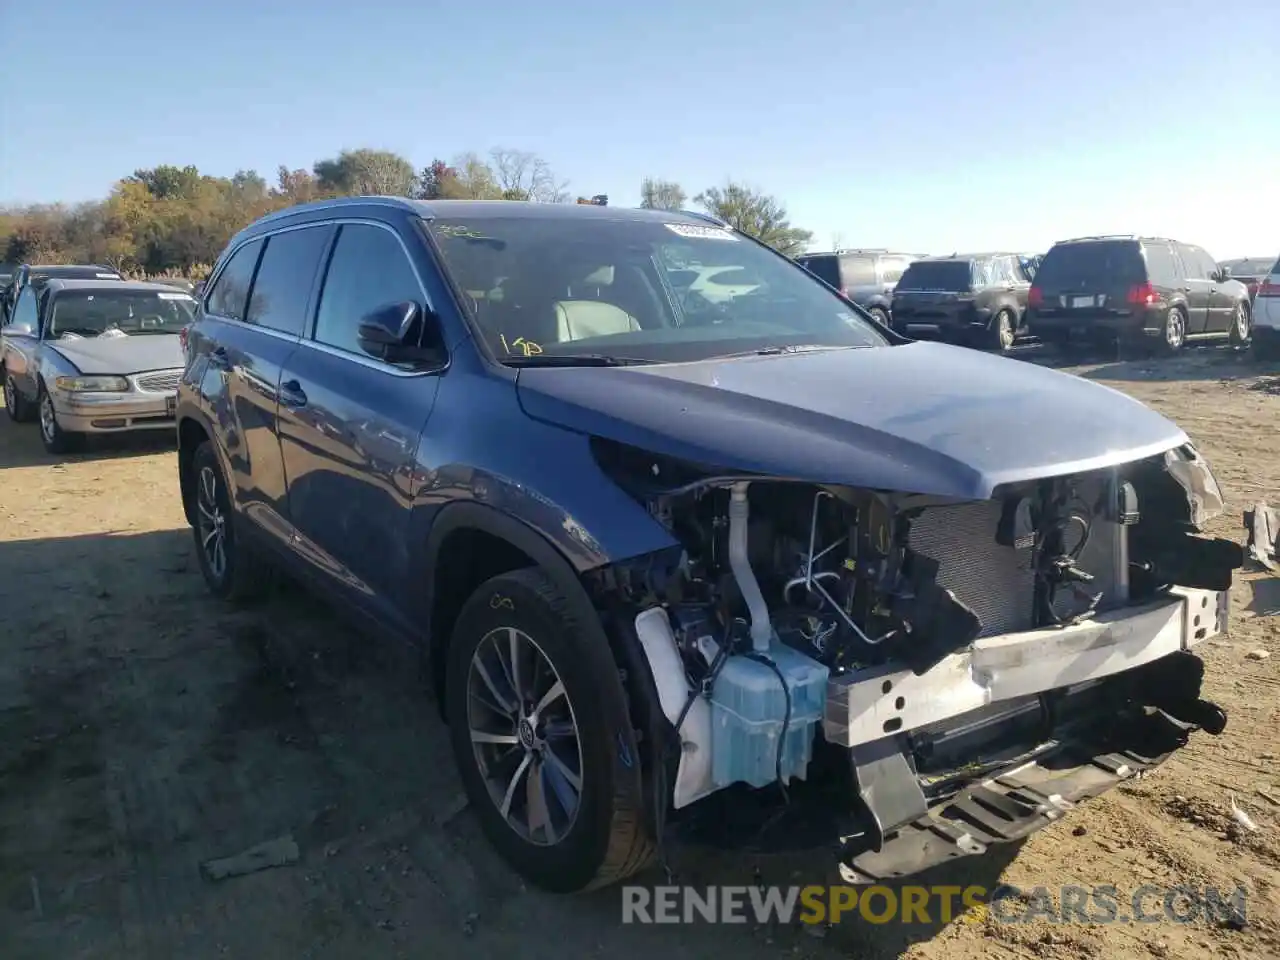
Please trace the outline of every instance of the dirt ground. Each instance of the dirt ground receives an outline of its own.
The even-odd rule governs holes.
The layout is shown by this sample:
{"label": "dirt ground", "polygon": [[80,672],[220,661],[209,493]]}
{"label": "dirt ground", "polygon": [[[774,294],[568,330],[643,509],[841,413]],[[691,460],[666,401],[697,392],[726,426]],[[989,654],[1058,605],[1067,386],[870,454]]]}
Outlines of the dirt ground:
{"label": "dirt ground", "polygon": [[[1087,804],[1020,847],[957,862],[940,883],[1115,886],[1124,894],[1146,884],[1211,884],[1247,890],[1247,923],[1010,924],[974,915],[950,924],[845,923],[829,929],[699,925],[623,927],[617,890],[561,899],[526,888],[491,852],[463,801],[442,725],[405,652],[380,646],[336,623],[323,606],[289,588],[253,612],[235,611],[206,597],[177,499],[174,451],[164,443],[107,445],[59,463],[43,454],[34,425],[0,425],[0,958],[407,957],[608,958],[917,958],[1040,957],[1280,957],[1280,579],[1247,571],[1234,591],[1232,633],[1208,646],[1207,696],[1227,708],[1230,725],[1219,739],[1202,734],[1157,772]],[[1133,394],[1182,424],[1209,457],[1230,501],[1215,533],[1242,537],[1241,512],[1257,499],[1280,501],[1280,378],[1230,351],[1212,348],[1167,361],[1108,362],[1069,369]],[[827,864],[675,850],[671,860],[683,879],[695,883],[806,882],[825,879]],[[283,835],[294,837],[300,856],[293,864],[215,883],[202,877],[199,864]],[[1253,833],[1233,823],[1232,800],[1259,828]]]}

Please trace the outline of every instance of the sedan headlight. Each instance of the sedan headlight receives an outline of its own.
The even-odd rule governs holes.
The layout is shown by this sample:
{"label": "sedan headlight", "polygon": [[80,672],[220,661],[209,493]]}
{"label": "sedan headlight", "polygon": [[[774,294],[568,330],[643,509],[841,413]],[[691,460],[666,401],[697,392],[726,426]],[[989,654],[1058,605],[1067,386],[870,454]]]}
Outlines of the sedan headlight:
{"label": "sedan headlight", "polygon": [[86,392],[126,392],[129,388],[129,384],[126,378],[118,376],[61,376],[56,378],[55,384],[60,390],[77,393]]}

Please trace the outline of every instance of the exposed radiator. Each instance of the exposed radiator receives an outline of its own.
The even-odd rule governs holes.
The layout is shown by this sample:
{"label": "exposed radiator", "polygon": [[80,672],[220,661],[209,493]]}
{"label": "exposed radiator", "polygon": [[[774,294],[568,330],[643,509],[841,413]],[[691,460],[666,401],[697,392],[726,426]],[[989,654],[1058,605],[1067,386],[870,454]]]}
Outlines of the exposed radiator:
{"label": "exposed radiator", "polygon": [[[983,637],[1033,628],[1034,623],[1034,595],[1033,550],[1029,547],[1017,549],[998,544],[995,538],[1003,507],[1000,502],[987,502],[927,508],[912,522],[908,543],[911,550],[939,561],[938,582],[979,615]],[[1097,610],[1104,610],[1127,602],[1127,529],[1098,515],[1091,520],[1089,540],[1078,559],[1078,566],[1096,579],[1082,587],[1090,594],[1104,594]],[[1081,501],[1101,508],[1110,481],[1105,475],[1082,477],[1078,490]],[[1088,608],[1088,599],[1076,597],[1066,588],[1059,590],[1054,606],[1059,616],[1071,616]],[[1078,528],[1069,534],[1067,547],[1077,542]]]}

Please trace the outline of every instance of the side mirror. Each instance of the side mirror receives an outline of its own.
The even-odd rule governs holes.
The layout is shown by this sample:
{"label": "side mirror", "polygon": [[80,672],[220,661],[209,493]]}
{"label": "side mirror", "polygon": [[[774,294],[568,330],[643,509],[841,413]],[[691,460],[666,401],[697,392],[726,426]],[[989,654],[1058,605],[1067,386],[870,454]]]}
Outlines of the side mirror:
{"label": "side mirror", "polygon": [[37,331],[35,327],[28,323],[23,322],[21,323],[13,323],[5,327],[3,332],[8,335],[14,336],[37,337]]}
{"label": "side mirror", "polygon": [[1229,266],[1220,266],[1218,273],[1218,282],[1226,282],[1232,278],[1231,270]]}
{"label": "side mirror", "polygon": [[358,325],[358,340],[361,347],[368,354],[389,363],[411,363],[424,364],[442,361],[444,352],[437,318],[416,302],[404,301],[379,308],[366,315]]}

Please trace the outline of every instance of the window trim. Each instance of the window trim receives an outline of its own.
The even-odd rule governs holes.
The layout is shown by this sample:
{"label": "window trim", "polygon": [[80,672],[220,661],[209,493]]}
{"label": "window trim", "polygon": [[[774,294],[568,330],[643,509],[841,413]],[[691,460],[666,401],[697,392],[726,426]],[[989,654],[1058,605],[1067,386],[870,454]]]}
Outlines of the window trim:
{"label": "window trim", "polygon": [[222,321],[240,323],[247,326],[255,326],[240,318],[234,318],[210,309],[209,302],[229,265],[242,250],[251,243],[257,242],[261,244],[250,275],[243,309],[247,312],[253,286],[266,244],[266,234],[258,234],[247,238],[227,253],[222,262],[206,284],[205,290],[199,304],[201,314]]}

